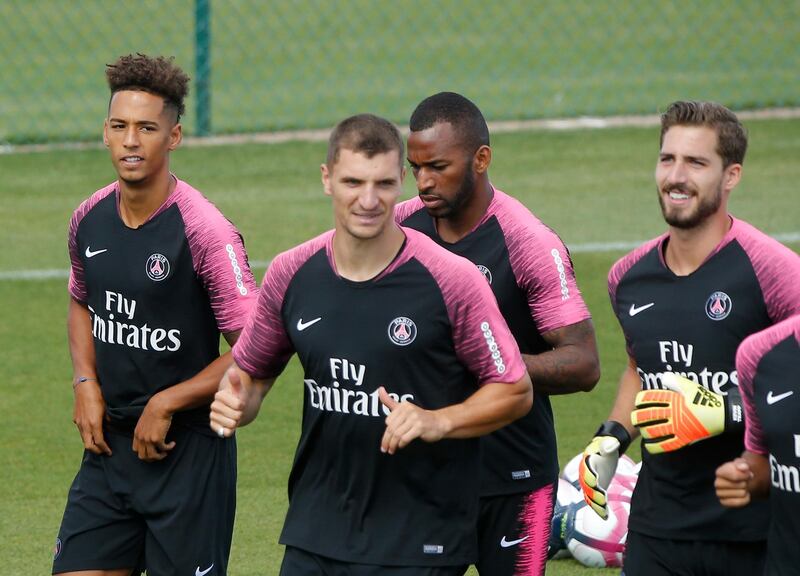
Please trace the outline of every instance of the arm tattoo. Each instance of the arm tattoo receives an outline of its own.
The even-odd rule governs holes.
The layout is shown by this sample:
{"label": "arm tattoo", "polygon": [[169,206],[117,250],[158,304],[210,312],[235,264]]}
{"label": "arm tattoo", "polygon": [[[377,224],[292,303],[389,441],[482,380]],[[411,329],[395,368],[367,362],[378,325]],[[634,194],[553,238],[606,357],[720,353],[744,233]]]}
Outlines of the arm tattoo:
{"label": "arm tattoo", "polygon": [[542,335],[546,342],[551,345],[553,349],[534,355],[523,355],[529,373],[533,382],[534,391],[549,394],[561,394],[591,390],[599,379],[599,362],[593,326],[591,320],[585,320],[578,323],[549,331]]}

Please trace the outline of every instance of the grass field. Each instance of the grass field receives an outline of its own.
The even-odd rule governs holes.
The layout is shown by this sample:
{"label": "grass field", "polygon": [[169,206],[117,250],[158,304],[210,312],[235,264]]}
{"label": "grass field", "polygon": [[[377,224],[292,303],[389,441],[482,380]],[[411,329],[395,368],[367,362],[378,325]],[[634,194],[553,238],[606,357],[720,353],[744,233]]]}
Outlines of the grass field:
{"label": "grass field", "polygon": [[[66,297],[65,280],[16,281],[0,279],[0,347],[4,377],[0,389],[0,465],[4,479],[0,484],[0,556],[4,575],[48,574],[53,544],[68,488],[81,458],[81,443],[71,421],[70,365],[65,334]],[[493,183],[520,198],[573,247],[595,242],[638,241],[663,231],[652,178],[657,149],[657,131],[653,128],[562,132],[531,132],[499,135],[494,138]],[[318,174],[325,146],[313,143],[186,149],[174,153],[173,170],[207,194],[241,229],[252,261],[261,261],[332,225],[327,199],[322,195]],[[115,177],[105,151],[0,156],[0,272],[67,267],[66,228],[72,209],[90,193]],[[239,505],[231,571],[232,576],[276,574],[282,552],[276,541],[286,507],[286,481],[298,432],[301,398],[301,374],[294,361],[271,393],[258,420],[239,434],[240,458]],[[770,233],[797,233],[800,229],[796,184],[800,179],[800,120],[750,122],[751,144],[743,182],[733,193],[732,211]],[[579,451],[608,411],[624,361],[624,346],[606,296],[606,272],[620,253],[579,252],[573,255],[579,283],[595,320],[604,376],[594,393],[554,399],[562,464]],[[548,573],[556,576],[609,575],[615,572],[586,569],[571,561],[551,562]]]}
{"label": "grass field", "polygon": [[[433,3],[422,0],[348,0],[339,2],[231,0],[211,3],[210,75],[212,130],[222,133],[328,126],[355,110],[368,110],[402,122],[419,99],[443,89],[468,93],[491,120],[655,112],[676,98],[696,97],[718,100],[734,108],[800,105],[800,77],[797,73],[800,6],[795,0],[643,3],[634,0],[507,2],[492,5],[476,0],[445,0]],[[170,54],[194,77],[194,3],[188,0],[146,0],[132,4],[87,0],[71,4],[58,0],[10,0],[0,3],[0,21],[7,23],[0,38],[4,74],[0,74],[0,143],[93,139],[107,103],[103,67],[122,53],[138,52]],[[187,128],[192,132],[196,120],[193,95],[188,102]]]}

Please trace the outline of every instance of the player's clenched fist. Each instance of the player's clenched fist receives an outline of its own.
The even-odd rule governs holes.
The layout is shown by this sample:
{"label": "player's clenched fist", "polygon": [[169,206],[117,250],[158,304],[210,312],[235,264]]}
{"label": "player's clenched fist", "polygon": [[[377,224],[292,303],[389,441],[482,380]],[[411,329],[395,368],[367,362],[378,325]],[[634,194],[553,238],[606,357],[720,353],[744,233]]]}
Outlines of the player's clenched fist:
{"label": "player's clenched fist", "polygon": [[245,392],[239,372],[232,366],[227,371],[221,382],[218,390],[211,405],[210,423],[212,430],[221,437],[230,437],[241,422],[246,404],[245,399]]}
{"label": "player's clenched fist", "polygon": [[445,418],[436,412],[423,409],[409,401],[397,402],[383,387],[379,387],[379,400],[391,411],[385,420],[386,428],[381,443],[381,451],[385,453],[394,454],[398,449],[403,448],[415,439],[419,438],[427,442],[435,442],[441,440],[447,432],[447,423]]}
{"label": "player's clenched fist", "polygon": [[745,459],[741,458],[736,458],[735,460],[722,464],[716,471],[715,488],[717,496],[723,506],[733,508],[743,507],[750,503],[751,497],[749,486],[749,482],[753,476],[753,472]]}
{"label": "player's clenched fist", "polygon": [[142,461],[152,462],[164,459],[175,446],[175,441],[166,442],[166,437],[172,422],[172,413],[166,409],[162,401],[163,395],[155,394],[148,401],[135,427],[132,447]]}

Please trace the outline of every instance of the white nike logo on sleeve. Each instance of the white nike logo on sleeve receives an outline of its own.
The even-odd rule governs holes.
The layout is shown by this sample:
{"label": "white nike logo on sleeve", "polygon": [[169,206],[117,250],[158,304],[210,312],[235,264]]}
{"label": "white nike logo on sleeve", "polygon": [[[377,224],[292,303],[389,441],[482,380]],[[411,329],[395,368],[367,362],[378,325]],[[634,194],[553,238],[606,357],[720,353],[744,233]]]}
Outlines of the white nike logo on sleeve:
{"label": "white nike logo on sleeve", "polygon": [[212,563],[208,568],[204,570],[200,570],[200,569],[199,565],[196,569],[195,576],[204,576],[213,568],[214,564]]}

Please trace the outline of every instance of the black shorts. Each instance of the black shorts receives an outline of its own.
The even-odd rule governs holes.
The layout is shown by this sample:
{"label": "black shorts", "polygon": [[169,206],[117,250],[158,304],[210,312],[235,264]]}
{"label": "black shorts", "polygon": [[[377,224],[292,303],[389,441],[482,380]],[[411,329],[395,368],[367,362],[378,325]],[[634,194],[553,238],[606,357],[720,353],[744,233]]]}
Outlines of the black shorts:
{"label": "black shorts", "polygon": [[148,576],[199,574],[217,576],[226,574],[234,522],[236,487],[236,445],[234,439],[222,439],[174,424],[166,439],[175,441],[176,445],[166,458],[158,462],[142,462],[132,448],[132,436],[106,431],[105,438],[113,453],[111,457],[84,452],[83,461],[70,490],[55,549],[53,574],[73,571],[133,568],[136,575],[146,568]]}
{"label": "black shorts", "polygon": [[487,576],[539,576],[544,574],[548,548],[555,495],[555,484],[550,484],[530,492],[481,498],[478,530],[479,544],[479,561],[475,564],[480,574]]}
{"label": "black shorts", "polygon": [[336,560],[314,554],[298,548],[287,546],[285,552],[279,576],[463,576],[468,566],[388,566],[350,563]]}
{"label": "black shorts", "polygon": [[761,576],[764,572],[766,556],[766,541],[750,542],[675,540],[656,538],[629,530],[627,540],[623,571],[623,576]]}

